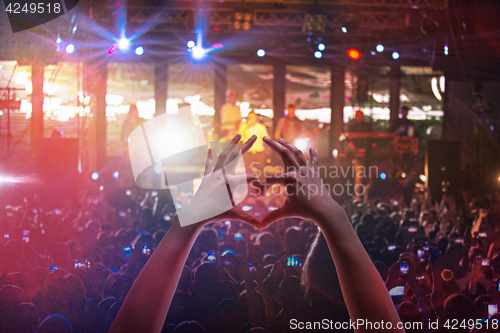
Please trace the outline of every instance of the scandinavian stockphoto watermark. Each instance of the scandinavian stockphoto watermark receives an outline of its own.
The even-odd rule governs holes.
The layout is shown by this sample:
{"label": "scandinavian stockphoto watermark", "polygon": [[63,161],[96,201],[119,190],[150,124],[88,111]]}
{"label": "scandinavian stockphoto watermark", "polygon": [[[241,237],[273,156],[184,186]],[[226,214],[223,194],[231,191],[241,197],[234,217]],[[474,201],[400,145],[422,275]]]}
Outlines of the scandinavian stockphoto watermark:
{"label": "scandinavian stockphoto watermark", "polygon": [[[175,115],[166,114],[160,115],[144,123],[132,131],[128,138],[129,155],[135,182],[140,187],[150,189],[161,189],[165,186],[160,183],[152,183],[149,176],[154,168],[159,165],[165,177],[165,182],[170,186],[174,185],[179,186],[187,185],[192,186],[193,180],[199,178],[200,171],[204,170],[208,152],[208,146],[198,117],[191,114],[191,106],[185,106]],[[209,175],[218,186],[213,187],[217,193],[209,193],[196,205],[198,209],[183,209],[181,204],[175,207],[181,226],[195,224],[223,213],[242,202],[248,194],[248,186],[240,186],[242,177],[234,177],[246,173],[240,148],[232,143],[233,159],[229,161],[221,168]],[[215,153],[220,152],[231,143],[210,143],[210,147]],[[205,190],[203,180],[198,191]]]}
{"label": "scandinavian stockphoto watermark", "polygon": [[[265,194],[260,192],[264,190],[273,195],[301,195],[309,199],[313,196],[325,194],[336,196],[354,196],[361,197],[366,193],[368,184],[370,183],[371,179],[380,177],[378,166],[355,166],[354,164],[350,166],[339,166],[335,165],[329,166],[319,166],[316,172],[320,178],[333,180],[335,182],[321,182],[321,186],[315,183],[301,184],[296,184],[292,182],[281,186],[275,186],[264,189],[258,184],[254,183],[250,184],[254,193],[258,195]],[[301,173],[305,176],[312,176],[312,170],[309,166],[300,170],[290,167],[286,169],[281,167],[278,168],[266,166],[261,169],[259,162],[253,162],[250,166],[258,178],[271,175],[275,178],[286,177],[286,172],[296,172]],[[346,182],[340,182],[341,178]]]}
{"label": "scandinavian stockphoto watermark", "polygon": [[65,14],[75,7],[79,2],[79,0],[4,0],[5,10],[7,13],[13,33],[19,32],[28,29],[38,26],[53,20]]}

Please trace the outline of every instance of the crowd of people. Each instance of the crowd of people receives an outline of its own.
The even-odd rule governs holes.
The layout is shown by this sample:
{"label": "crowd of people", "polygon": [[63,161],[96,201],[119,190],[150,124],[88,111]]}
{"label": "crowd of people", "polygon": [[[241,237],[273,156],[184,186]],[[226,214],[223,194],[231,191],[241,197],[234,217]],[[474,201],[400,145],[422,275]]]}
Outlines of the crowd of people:
{"label": "crowd of people", "polygon": [[[313,331],[324,329],[352,332],[353,326],[334,325],[362,319],[373,322],[403,322],[406,332],[493,332],[499,328],[497,308],[500,301],[500,195],[494,193],[475,198],[462,207],[449,195],[437,203],[417,193],[408,205],[395,192],[393,197],[365,197],[364,201],[350,200],[335,201],[320,195],[305,199],[298,196],[250,196],[241,204],[226,214],[192,226],[180,227],[175,214],[175,204],[166,193],[137,189],[92,193],[74,208],[47,209],[37,203],[36,197],[27,197],[22,205],[1,207],[0,226],[0,332],[140,332],[160,330],[164,332],[214,332],[223,333]],[[304,167],[305,158],[285,142],[266,139],[265,143],[281,155],[286,166]],[[319,179],[296,171],[294,181],[315,182]],[[357,327],[356,332],[370,332],[374,329]],[[310,157],[313,170],[315,163],[313,150]],[[284,184],[275,179],[267,185]]]}

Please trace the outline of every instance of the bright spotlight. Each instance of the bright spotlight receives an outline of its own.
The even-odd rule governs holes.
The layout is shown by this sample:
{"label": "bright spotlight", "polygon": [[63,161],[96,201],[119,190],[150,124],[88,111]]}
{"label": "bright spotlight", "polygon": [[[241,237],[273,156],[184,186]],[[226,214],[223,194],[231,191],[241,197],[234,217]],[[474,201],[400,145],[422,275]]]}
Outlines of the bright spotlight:
{"label": "bright spotlight", "polygon": [[295,141],[295,145],[299,150],[304,151],[307,149],[307,144],[306,140],[302,139],[298,139],[296,140]]}
{"label": "bright spotlight", "polygon": [[15,183],[18,181],[15,178],[7,176],[0,176],[0,183]]}
{"label": "bright spotlight", "polygon": [[99,174],[96,172],[92,173],[92,176],[91,176],[93,180],[97,180],[99,178]]}
{"label": "bright spotlight", "polygon": [[338,149],[334,149],[332,152],[333,157],[336,158],[338,157]]}
{"label": "bright spotlight", "polygon": [[428,179],[427,178],[426,176],[422,174],[422,175],[419,176],[420,180],[424,182]]}
{"label": "bright spotlight", "polygon": [[257,54],[260,58],[261,57],[265,56],[265,50],[261,49],[260,48],[257,52]]}
{"label": "bright spotlight", "polygon": [[380,53],[384,51],[384,46],[380,44],[379,43],[376,47],[376,51]]}
{"label": "bright spotlight", "polygon": [[116,171],[113,173],[113,177],[116,179],[120,178],[119,177],[119,173],[120,172]]}
{"label": "bright spotlight", "polygon": [[385,180],[387,177],[388,176],[384,173],[381,173],[380,176],[381,179]]}
{"label": "bright spotlight", "polygon": [[72,29],[72,33],[75,34],[77,30],[77,25],[75,24]]}
{"label": "bright spotlight", "polygon": [[322,52],[318,51],[317,50],[314,54],[315,57],[319,59],[320,58],[322,57]]}
{"label": "bright spotlight", "polygon": [[192,49],[192,55],[194,59],[202,59],[205,55],[206,52],[202,47],[198,46],[194,46]]}
{"label": "bright spotlight", "polygon": [[370,55],[376,55],[376,52],[374,51],[369,52],[372,54]]}
{"label": "bright spotlight", "polygon": [[325,49],[325,45],[323,43],[319,43],[321,44],[318,44],[318,50],[320,51],[324,51]]}
{"label": "bright spotlight", "polygon": [[145,52],[144,51],[143,47],[137,47],[135,50],[136,55],[141,55]]}
{"label": "bright spotlight", "polygon": [[125,38],[121,38],[118,43],[118,48],[123,51],[128,49],[130,46],[130,42],[129,40]]}
{"label": "bright spotlight", "polygon": [[195,42],[193,41],[188,41],[187,44],[188,49],[189,48],[193,48],[195,46]]}
{"label": "bright spotlight", "polygon": [[70,44],[66,46],[66,52],[70,54],[72,54],[75,50],[75,46],[72,44]]}
{"label": "bright spotlight", "polygon": [[343,33],[347,33],[347,28],[346,27],[342,27],[341,29]]}
{"label": "bright spotlight", "polygon": [[396,60],[396,58],[397,60],[400,56],[398,52],[393,52],[392,54],[392,58]]}

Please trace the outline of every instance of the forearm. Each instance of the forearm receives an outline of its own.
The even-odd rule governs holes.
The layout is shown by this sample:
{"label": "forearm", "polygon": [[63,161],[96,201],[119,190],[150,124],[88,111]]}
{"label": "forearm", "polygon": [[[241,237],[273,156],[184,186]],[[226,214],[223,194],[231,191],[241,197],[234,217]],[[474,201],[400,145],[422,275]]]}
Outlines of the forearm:
{"label": "forearm", "polygon": [[136,279],[123,304],[109,332],[160,332],[173,297],[184,265],[194,242],[202,227],[199,223],[181,228],[177,217],[172,226],[166,234]]}
{"label": "forearm", "polygon": [[[329,215],[323,215],[319,224],[323,232],[336,267],[342,292],[352,321],[363,319],[371,322],[390,321],[395,329],[400,320],[392,301],[383,281],[364,248],[351,225],[344,210],[335,203],[329,207],[333,207]],[[358,329],[357,332],[369,332],[365,329]],[[395,330],[394,331],[404,332],[404,330]]]}

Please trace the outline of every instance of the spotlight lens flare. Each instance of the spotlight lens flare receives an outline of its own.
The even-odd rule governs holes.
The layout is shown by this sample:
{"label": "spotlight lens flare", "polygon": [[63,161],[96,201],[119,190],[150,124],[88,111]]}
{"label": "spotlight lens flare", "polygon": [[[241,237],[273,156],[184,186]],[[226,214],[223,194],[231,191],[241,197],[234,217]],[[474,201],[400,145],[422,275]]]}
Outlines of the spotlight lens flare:
{"label": "spotlight lens flare", "polygon": [[260,49],[257,51],[257,55],[260,57],[261,57],[265,56],[266,52],[264,51],[266,50]]}
{"label": "spotlight lens flare", "polygon": [[125,38],[121,38],[118,43],[118,48],[123,51],[128,49],[130,46],[130,42],[129,40]]}
{"label": "spotlight lens flare", "polygon": [[108,55],[109,53],[110,55],[114,53],[115,52],[117,47],[116,45],[112,45],[108,51]]}
{"label": "spotlight lens flare", "polygon": [[315,57],[319,59],[320,58],[322,57],[322,52],[318,51],[317,50],[314,54]]}
{"label": "spotlight lens flare", "polygon": [[318,50],[320,51],[324,51],[325,49],[325,45],[323,43],[319,43],[321,44],[318,44]]}
{"label": "spotlight lens flare", "polygon": [[346,27],[342,27],[341,29],[343,33],[347,33],[347,28]]}
{"label": "spotlight lens flare", "polygon": [[379,43],[376,47],[376,51],[380,53],[384,51],[384,46],[380,44]]}
{"label": "spotlight lens flare", "polygon": [[188,41],[187,44],[188,49],[189,48],[193,48],[195,46],[195,42],[193,41]]}
{"label": "spotlight lens flare", "polygon": [[393,52],[392,54],[392,58],[396,60],[396,58],[397,60],[400,56],[398,52]]}
{"label": "spotlight lens flare", "polygon": [[70,54],[72,54],[75,50],[75,46],[72,44],[70,44],[66,46],[66,52]]}
{"label": "spotlight lens flare", "polygon": [[384,173],[381,173],[380,176],[381,179],[385,180],[387,177],[388,176]]}
{"label": "spotlight lens flare", "polygon": [[113,177],[116,179],[120,178],[119,177],[119,173],[120,172],[116,171],[113,173]]}
{"label": "spotlight lens flare", "polygon": [[348,57],[353,60],[357,60],[361,58],[361,54],[359,50],[355,49],[349,49],[347,52]]}
{"label": "spotlight lens flare", "polygon": [[192,49],[192,55],[194,59],[198,59],[198,60],[203,58],[204,57],[206,52],[202,47],[198,46],[194,46]]}
{"label": "spotlight lens flare", "polygon": [[144,51],[143,47],[137,47],[135,50],[136,55],[141,55],[145,52]]}
{"label": "spotlight lens flare", "polygon": [[92,173],[92,176],[91,176],[93,180],[97,180],[99,178],[99,174],[96,172]]}

